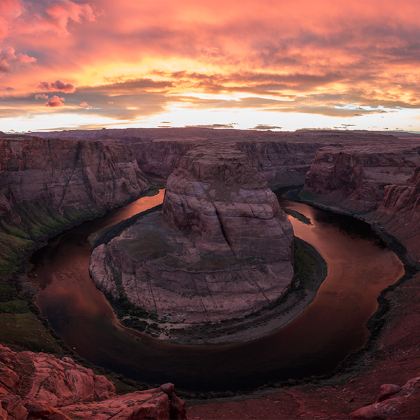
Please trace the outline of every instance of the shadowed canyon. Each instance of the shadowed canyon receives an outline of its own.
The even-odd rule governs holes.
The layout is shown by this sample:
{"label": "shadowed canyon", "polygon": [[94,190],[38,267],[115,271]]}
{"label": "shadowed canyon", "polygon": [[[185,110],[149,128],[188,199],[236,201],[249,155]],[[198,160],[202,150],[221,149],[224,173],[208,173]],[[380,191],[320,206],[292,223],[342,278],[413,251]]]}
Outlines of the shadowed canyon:
{"label": "shadowed canyon", "polygon": [[135,418],[213,419],[376,418],[415,419],[420,405],[420,287],[420,136],[361,131],[304,130],[293,132],[267,132],[197,128],[161,129],[88,130],[62,131],[24,135],[0,133],[0,419]]}

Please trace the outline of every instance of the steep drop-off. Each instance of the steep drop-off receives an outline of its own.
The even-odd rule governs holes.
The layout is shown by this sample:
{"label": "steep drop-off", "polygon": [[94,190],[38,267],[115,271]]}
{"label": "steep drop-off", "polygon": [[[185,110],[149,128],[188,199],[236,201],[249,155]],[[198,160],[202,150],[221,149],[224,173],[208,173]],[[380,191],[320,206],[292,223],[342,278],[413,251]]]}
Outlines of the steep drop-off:
{"label": "steep drop-off", "polygon": [[407,249],[412,258],[420,263],[420,222],[419,188],[420,182],[419,172],[420,164],[420,147],[408,147],[406,144],[390,148],[368,147],[326,148],[319,151],[306,177],[304,192],[304,197],[356,214],[371,223],[381,226],[388,232],[399,240]]}
{"label": "steep drop-off", "polygon": [[0,137],[0,275],[4,277],[14,272],[27,251],[36,247],[35,242],[41,241],[74,224],[93,217],[135,198],[148,189],[149,185],[130,150],[120,144],[106,144],[99,142],[42,139],[33,137],[4,136]]}

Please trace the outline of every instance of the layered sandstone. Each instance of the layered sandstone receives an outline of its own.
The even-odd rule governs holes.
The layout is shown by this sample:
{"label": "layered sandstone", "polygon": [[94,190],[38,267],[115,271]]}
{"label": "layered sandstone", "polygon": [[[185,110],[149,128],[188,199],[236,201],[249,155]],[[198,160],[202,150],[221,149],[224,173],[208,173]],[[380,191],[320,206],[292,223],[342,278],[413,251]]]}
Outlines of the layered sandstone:
{"label": "layered sandstone", "polygon": [[129,149],[120,144],[104,144],[100,142],[87,142],[76,140],[55,140],[24,136],[3,136],[0,139],[0,273],[6,274],[14,269],[19,256],[25,249],[33,247],[33,241],[44,239],[73,224],[88,219],[137,197],[148,188],[149,184],[139,167],[137,161]]}
{"label": "layered sandstone", "polygon": [[387,228],[386,229],[396,237],[401,239],[407,248],[418,262],[420,262],[420,164],[412,177],[407,180],[403,185],[395,184],[387,185],[384,190],[384,197],[374,214],[370,216],[370,219],[378,222]]}
{"label": "layered sandstone", "polygon": [[290,223],[264,179],[250,163],[246,155],[237,148],[231,146],[205,147],[192,148],[181,160],[178,167],[169,178],[162,213],[157,212],[144,217],[109,242],[94,249],[91,260],[91,273],[96,284],[116,300],[126,299],[133,305],[156,315],[158,319],[167,324],[192,325],[244,317],[261,309],[280,298],[288,289],[293,276],[292,257],[293,232]]}
{"label": "layered sandstone", "polygon": [[303,130],[292,132],[280,132],[228,129],[220,130],[193,127],[189,128],[129,129],[121,130],[113,129],[68,131],[36,134],[45,138],[56,139],[77,139],[85,141],[100,141],[104,143],[112,143],[119,142],[130,148],[135,156],[140,167],[150,180],[164,184],[185,153],[198,145],[221,144],[235,145],[245,152],[265,178],[271,188],[295,185],[303,185],[306,173],[309,169],[317,151],[322,147],[330,145],[381,145],[386,144],[393,145],[402,143],[410,144],[416,140],[408,136],[403,140],[389,134],[361,131]]}
{"label": "layered sandstone", "polygon": [[395,145],[391,148],[367,147],[339,147],[320,149],[306,177],[304,193],[308,197],[316,201],[356,214],[373,224],[378,224],[395,237],[406,246],[409,253],[415,260],[420,261],[420,224],[419,187],[420,147],[409,147],[405,145]]}
{"label": "layered sandstone", "polygon": [[0,419],[4,420],[11,419],[20,420],[40,418],[45,419],[72,419],[79,418],[114,419],[143,418],[160,420],[169,419],[185,419],[185,404],[175,395],[173,385],[168,384],[156,389],[136,392],[124,395],[116,395],[115,387],[106,377],[94,374],[93,370],[82,367],[68,357],[60,359],[48,354],[27,352],[15,352],[4,346],[0,345]]}

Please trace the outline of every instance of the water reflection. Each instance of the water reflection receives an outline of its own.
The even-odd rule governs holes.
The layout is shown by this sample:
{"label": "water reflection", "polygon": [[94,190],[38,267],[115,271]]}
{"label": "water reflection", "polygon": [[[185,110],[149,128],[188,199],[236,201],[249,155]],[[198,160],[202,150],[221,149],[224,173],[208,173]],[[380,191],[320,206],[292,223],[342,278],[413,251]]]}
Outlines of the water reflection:
{"label": "water reflection", "polygon": [[118,322],[108,302],[91,281],[88,271],[90,248],[87,238],[92,233],[161,203],[164,193],[162,189],[157,196],[142,198],[100,220],[85,224],[62,235],[36,255],[35,270],[42,288],[37,298],[38,305],[57,333],[81,355],[95,363],[136,379],[154,384],[168,381],[175,382],[177,386],[197,391],[252,388],[268,382],[327,372],[351,352],[361,347],[368,337],[366,322],[377,309],[377,297],[382,290],[402,276],[404,269],[402,263],[393,252],[379,245],[375,236],[358,222],[341,218],[300,203],[288,202],[282,203],[311,219],[312,225],[305,224],[290,216],[296,235],[311,244],[322,254],[328,265],[328,275],[314,300],[301,315],[285,327],[265,337],[245,344],[189,346],[164,343],[122,327]]}

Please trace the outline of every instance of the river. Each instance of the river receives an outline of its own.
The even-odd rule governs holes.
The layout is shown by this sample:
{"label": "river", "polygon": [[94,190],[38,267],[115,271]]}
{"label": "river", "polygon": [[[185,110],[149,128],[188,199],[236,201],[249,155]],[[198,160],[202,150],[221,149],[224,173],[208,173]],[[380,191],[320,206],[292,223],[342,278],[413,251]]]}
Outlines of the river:
{"label": "river", "polygon": [[300,315],[287,325],[257,340],[240,344],[187,346],[163,342],[126,328],[120,324],[107,300],[90,279],[88,267],[91,250],[88,238],[94,232],[161,204],[165,192],[161,189],[158,195],[142,198],[97,220],[85,223],[57,237],[33,256],[33,274],[39,286],[36,303],[58,336],[79,355],[96,365],[104,367],[125,376],[150,385],[172,382],[179,388],[196,392],[250,390],[265,384],[327,373],[333,369],[348,355],[364,346],[369,336],[367,322],[377,309],[377,298],[381,291],[398,280],[404,273],[404,266],[395,253],[383,246],[367,225],[356,220],[314,208],[305,204],[283,200],[283,205],[306,216],[312,223],[307,224],[289,215],[296,236],[313,245],[328,264],[328,273],[315,298]]}

